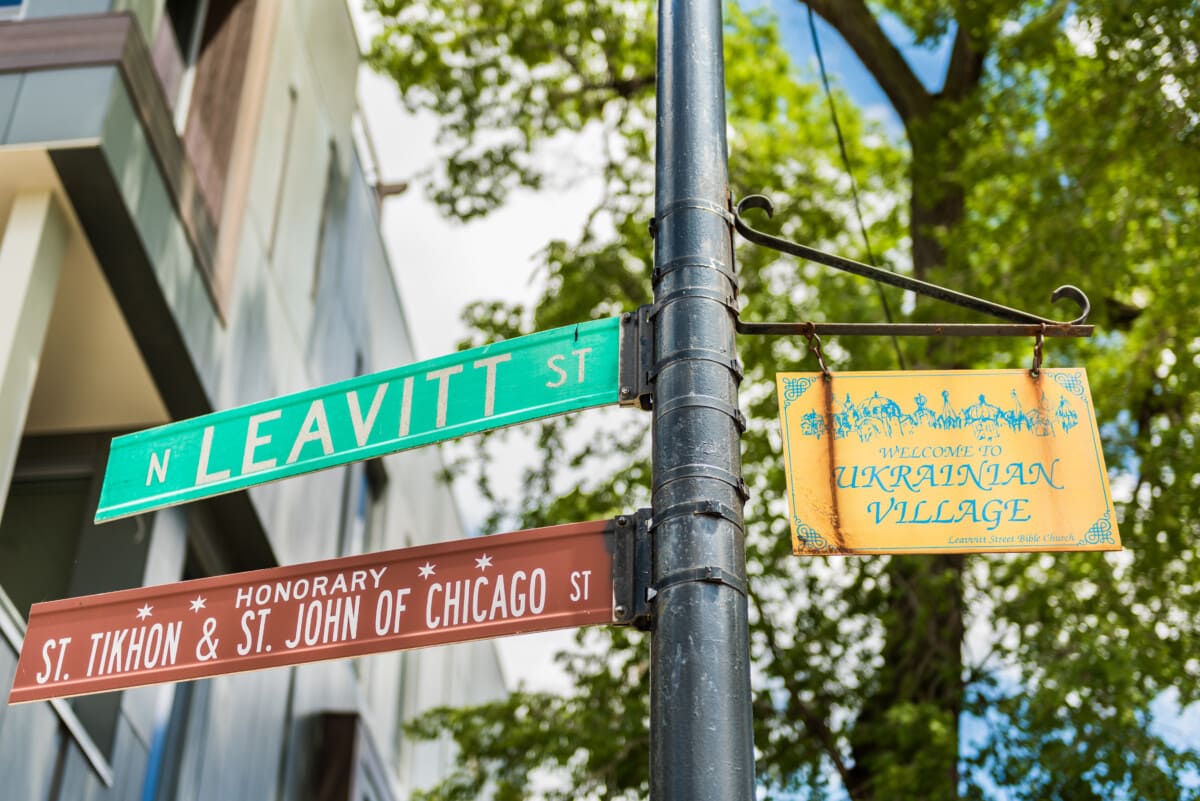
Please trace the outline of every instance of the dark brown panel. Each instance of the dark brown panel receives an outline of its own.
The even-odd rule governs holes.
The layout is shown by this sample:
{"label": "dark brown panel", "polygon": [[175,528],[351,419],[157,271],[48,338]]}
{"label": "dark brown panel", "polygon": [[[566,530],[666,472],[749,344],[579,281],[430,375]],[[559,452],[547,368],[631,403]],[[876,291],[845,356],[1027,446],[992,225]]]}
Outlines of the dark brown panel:
{"label": "dark brown panel", "polygon": [[0,72],[6,72],[64,68],[118,63],[133,19],[127,14],[105,14],[34,19],[0,24]]}
{"label": "dark brown panel", "polygon": [[319,719],[318,739],[312,762],[311,778],[312,784],[308,797],[316,801],[357,801],[361,799],[377,799],[381,801],[391,801],[395,798],[391,788],[390,769],[380,755],[368,729],[359,714],[350,712],[324,712]]}
{"label": "dark brown panel", "polygon": [[359,746],[359,723],[357,714],[345,712],[340,713],[328,712],[322,715],[318,743],[315,755],[315,769],[311,772],[313,783],[311,797],[317,801],[354,801],[353,790]]}
{"label": "dark brown panel", "polygon": [[228,168],[232,150],[252,33],[255,0],[210,0],[195,76],[184,138],[190,160],[194,167],[212,218],[219,218],[223,204]]}
{"label": "dark brown panel", "polygon": [[194,177],[194,165],[189,161],[183,144],[175,130],[173,116],[153,65],[151,54],[136,24],[130,19],[129,32],[122,51],[121,70],[133,102],[188,234],[197,263],[208,280],[209,289],[215,301],[212,285],[213,265],[217,234],[215,219],[206,208]]}

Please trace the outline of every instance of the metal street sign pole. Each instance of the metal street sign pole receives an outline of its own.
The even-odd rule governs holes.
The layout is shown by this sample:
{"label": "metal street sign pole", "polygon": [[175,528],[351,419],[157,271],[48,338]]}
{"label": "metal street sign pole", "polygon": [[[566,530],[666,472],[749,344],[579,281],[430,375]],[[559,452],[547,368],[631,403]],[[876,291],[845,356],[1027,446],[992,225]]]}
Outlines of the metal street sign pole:
{"label": "metal street sign pole", "polygon": [[736,402],[740,372],[735,343],[735,300],[726,148],[721,0],[659,0],[655,246],[655,377],[653,420],[653,585],[655,589],[651,652],[651,798],[660,801],[747,801],[755,798],[745,560],[739,439],[743,421]]}

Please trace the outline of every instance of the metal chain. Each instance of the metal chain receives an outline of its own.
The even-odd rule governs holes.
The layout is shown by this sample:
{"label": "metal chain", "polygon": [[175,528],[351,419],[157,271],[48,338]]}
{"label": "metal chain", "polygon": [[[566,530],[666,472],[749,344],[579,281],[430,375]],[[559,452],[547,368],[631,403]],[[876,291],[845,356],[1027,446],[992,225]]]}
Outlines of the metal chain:
{"label": "metal chain", "polygon": [[815,332],[811,330],[805,334],[809,348],[816,357],[818,361],[823,378],[827,380],[831,380],[831,374],[825,362],[820,338]]}
{"label": "metal chain", "polygon": [[1043,355],[1045,332],[1046,325],[1043,323],[1040,330],[1035,336],[1034,357],[1032,366],[1030,372],[1031,376],[1035,378],[1039,376],[1040,370],[1043,360]]}

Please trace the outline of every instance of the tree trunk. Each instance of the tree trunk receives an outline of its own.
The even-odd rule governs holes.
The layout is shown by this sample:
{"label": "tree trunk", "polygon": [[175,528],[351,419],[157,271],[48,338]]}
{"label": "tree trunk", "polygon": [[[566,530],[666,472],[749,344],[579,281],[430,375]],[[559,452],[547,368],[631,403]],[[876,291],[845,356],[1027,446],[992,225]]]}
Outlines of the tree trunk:
{"label": "tree trunk", "polygon": [[[881,616],[884,632],[883,663],[872,685],[865,688],[864,703],[850,740],[854,759],[848,790],[854,801],[951,801],[958,798],[959,721],[964,697],[962,645],[964,635],[963,556],[941,556],[892,556],[885,574],[889,583]],[[911,230],[915,277],[944,284],[948,257],[941,238],[964,217],[964,191],[946,175],[958,155],[950,151],[950,138],[945,130],[934,130],[931,119],[946,119],[948,115],[931,114],[928,118],[908,124],[913,151],[912,167]],[[925,366],[949,366],[950,354],[939,349],[933,340],[922,361]]]}
{"label": "tree trunk", "polygon": [[958,798],[958,725],[963,706],[963,691],[961,647],[963,636],[962,556],[892,556],[886,573],[890,583],[882,622],[884,626],[883,664],[868,692],[851,738],[855,766],[849,771],[851,797],[856,801],[898,801],[908,799],[927,801],[950,801]]}

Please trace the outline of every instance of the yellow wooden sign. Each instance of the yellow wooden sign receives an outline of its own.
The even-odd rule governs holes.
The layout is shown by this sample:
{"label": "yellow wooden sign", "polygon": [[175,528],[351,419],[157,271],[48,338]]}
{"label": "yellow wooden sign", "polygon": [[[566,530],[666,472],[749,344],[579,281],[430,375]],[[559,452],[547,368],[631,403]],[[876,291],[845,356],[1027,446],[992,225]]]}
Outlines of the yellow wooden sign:
{"label": "yellow wooden sign", "polygon": [[1082,368],[1042,369],[1036,378],[1027,370],[863,372],[837,373],[782,373],[777,376],[794,553],[801,555],[869,553],[970,553],[1032,551],[1120,550],[1121,546],[1086,373]]}

